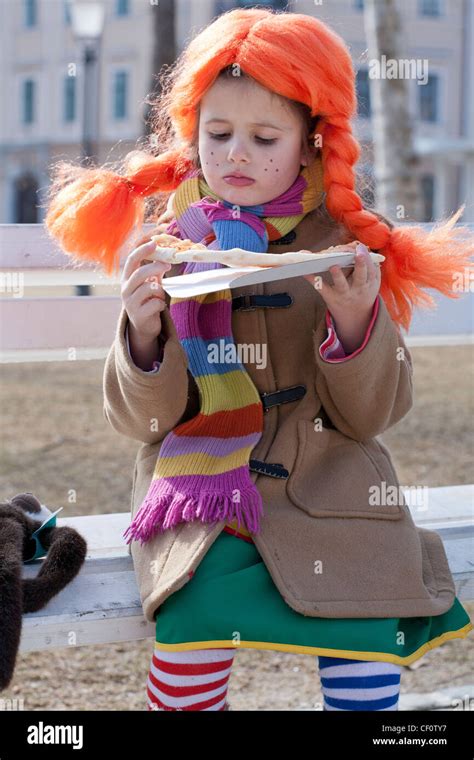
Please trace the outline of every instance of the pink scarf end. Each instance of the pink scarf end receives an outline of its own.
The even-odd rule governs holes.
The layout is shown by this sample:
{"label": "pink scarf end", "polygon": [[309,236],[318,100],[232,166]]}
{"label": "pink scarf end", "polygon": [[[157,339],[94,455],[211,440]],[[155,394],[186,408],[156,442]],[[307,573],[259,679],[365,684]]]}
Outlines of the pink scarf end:
{"label": "pink scarf end", "polygon": [[261,496],[256,488],[252,487],[240,493],[241,501],[237,502],[233,501],[232,497],[224,493],[206,492],[199,493],[196,497],[176,492],[158,495],[148,494],[145,500],[128,528],[123,535],[128,545],[133,540],[139,541],[143,545],[157,534],[186,522],[191,522],[199,520],[203,523],[216,523],[220,521],[231,521],[236,519],[239,527],[243,524],[248,531],[255,534],[260,532],[260,522],[259,517],[263,515],[263,505]]}

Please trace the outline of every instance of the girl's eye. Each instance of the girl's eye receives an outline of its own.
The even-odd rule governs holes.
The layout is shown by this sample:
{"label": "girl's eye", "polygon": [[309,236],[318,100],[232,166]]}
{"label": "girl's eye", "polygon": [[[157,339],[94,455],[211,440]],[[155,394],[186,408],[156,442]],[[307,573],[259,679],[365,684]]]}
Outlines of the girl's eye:
{"label": "girl's eye", "polygon": [[[217,133],[210,133],[210,137],[213,139],[221,140],[226,139],[229,135],[229,133],[215,134]],[[263,144],[271,144],[275,142],[277,138],[268,139],[262,138],[258,136],[254,136],[256,140]]]}

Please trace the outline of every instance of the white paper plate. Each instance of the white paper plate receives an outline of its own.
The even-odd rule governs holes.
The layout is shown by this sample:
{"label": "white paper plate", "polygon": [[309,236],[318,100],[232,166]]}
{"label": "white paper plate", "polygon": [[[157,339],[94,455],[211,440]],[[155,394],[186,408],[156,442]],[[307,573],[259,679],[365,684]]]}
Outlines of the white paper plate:
{"label": "white paper plate", "polygon": [[[162,278],[162,287],[171,297],[182,298],[214,292],[229,288],[238,288],[255,284],[280,280],[310,274],[322,273],[328,271],[330,267],[336,264],[342,267],[354,266],[354,251],[346,253],[337,252],[323,255],[319,258],[297,264],[269,267],[242,267],[238,268],[224,267],[215,270],[211,270],[172,277]],[[371,252],[370,255],[373,262],[379,264],[386,259],[383,255]]]}

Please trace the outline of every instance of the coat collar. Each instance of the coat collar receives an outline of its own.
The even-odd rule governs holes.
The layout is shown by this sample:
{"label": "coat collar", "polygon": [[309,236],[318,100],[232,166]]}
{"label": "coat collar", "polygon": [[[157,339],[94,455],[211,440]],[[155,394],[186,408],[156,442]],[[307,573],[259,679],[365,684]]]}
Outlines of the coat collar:
{"label": "coat collar", "polygon": [[332,219],[323,203],[305,216],[294,229],[295,236],[289,235],[288,242],[281,244],[274,242],[269,245],[268,252],[279,253],[302,250],[322,250],[331,246],[354,241],[353,235],[341,224]]}

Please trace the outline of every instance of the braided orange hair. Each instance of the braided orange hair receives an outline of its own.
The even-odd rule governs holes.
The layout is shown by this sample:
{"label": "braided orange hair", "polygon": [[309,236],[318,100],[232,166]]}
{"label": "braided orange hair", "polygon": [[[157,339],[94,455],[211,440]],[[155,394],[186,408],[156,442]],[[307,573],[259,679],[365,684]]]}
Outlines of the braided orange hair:
{"label": "braided orange hair", "polygon": [[238,66],[261,85],[285,98],[307,105],[318,119],[316,133],[321,135],[326,207],[333,220],[343,224],[358,240],[387,257],[381,268],[381,295],[394,322],[408,330],[414,306],[430,307],[434,300],[422,288],[433,288],[450,297],[457,297],[453,288],[454,278],[464,271],[472,271],[470,257],[474,250],[467,228],[454,226],[464,209],[464,205],[445,224],[437,223],[429,233],[417,226],[389,227],[380,216],[365,208],[355,189],[355,165],[360,157],[361,147],[352,132],[351,119],[356,113],[355,73],[349,51],[342,38],[323,22],[311,16],[254,8],[233,10],[221,15],[196,36],[180,56],[170,77],[172,85],[161,101],[169,121],[168,148],[157,157],[150,152],[136,150],[126,155],[122,175],[104,168],[87,169],[62,162],[56,167],[51,187],[51,202],[45,221],[48,232],[72,255],[102,263],[108,273],[118,264],[117,253],[134,227],[144,222],[144,196],[175,190],[189,169],[195,167],[193,148],[198,126],[199,102],[222,70],[230,66]]}

